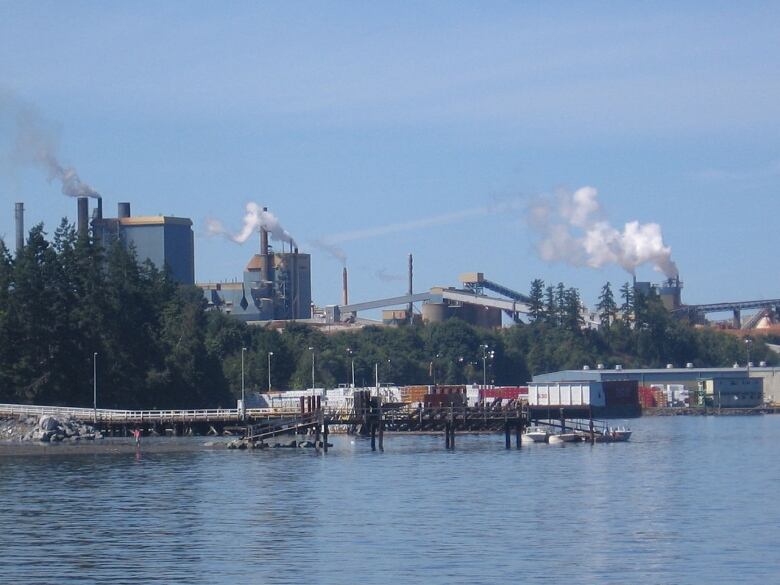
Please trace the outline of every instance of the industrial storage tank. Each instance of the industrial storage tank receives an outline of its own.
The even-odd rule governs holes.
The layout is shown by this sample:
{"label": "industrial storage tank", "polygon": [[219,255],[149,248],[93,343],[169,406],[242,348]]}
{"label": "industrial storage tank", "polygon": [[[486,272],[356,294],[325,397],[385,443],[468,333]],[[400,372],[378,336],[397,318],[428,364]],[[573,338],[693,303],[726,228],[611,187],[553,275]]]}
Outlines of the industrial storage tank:
{"label": "industrial storage tank", "polygon": [[427,323],[439,323],[445,321],[449,315],[449,308],[444,302],[427,302],[422,304],[422,313],[423,321]]}

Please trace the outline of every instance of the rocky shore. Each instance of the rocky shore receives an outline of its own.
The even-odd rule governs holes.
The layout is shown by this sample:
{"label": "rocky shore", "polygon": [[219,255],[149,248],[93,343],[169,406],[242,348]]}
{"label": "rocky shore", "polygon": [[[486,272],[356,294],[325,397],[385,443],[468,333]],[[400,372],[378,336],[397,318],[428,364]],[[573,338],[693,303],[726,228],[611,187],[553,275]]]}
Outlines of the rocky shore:
{"label": "rocky shore", "polygon": [[61,443],[74,442],[89,440],[102,439],[103,435],[91,426],[67,417],[56,417],[48,415],[39,417],[8,418],[0,419],[0,440],[4,441],[25,442]]}

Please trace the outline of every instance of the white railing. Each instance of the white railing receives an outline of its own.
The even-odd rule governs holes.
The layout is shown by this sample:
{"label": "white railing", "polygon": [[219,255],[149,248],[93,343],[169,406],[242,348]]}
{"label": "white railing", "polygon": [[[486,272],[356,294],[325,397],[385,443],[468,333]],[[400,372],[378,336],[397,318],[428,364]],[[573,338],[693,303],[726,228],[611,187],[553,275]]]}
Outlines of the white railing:
{"label": "white railing", "polygon": [[[135,410],[101,409],[57,406],[46,406],[11,404],[0,404],[0,416],[68,416],[77,420],[118,423],[165,422],[206,422],[210,421],[237,422],[242,420],[240,409],[205,409],[183,410]],[[260,408],[246,408],[244,419],[260,419],[266,417],[295,416],[301,414],[300,408],[286,407]],[[348,416],[352,409],[345,408],[341,409],[325,409],[326,414],[333,417]]]}
{"label": "white railing", "polygon": [[[41,416],[45,415],[60,416],[69,416],[73,418],[90,421],[107,422],[125,422],[129,423],[140,422],[168,421],[172,422],[221,421],[241,421],[241,412],[237,409],[205,409],[183,410],[127,410],[80,408],[56,406],[44,406],[9,404],[0,404],[0,416]],[[265,416],[276,416],[290,412],[298,413],[289,409],[256,408],[258,409],[246,409],[246,418],[253,418]]]}

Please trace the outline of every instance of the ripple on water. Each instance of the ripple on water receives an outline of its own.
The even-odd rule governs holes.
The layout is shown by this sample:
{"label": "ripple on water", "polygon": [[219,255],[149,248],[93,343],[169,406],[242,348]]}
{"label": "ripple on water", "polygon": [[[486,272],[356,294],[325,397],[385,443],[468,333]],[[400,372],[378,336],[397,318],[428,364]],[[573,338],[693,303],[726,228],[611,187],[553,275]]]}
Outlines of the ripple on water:
{"label": "ripple on water", "polygon": [[765,583],[766,577],[779,574],[780,508],[771,488],[780,478],[773,461],[780,438],[780,417],[726,418],[647,418],[632,423],[635,433],[630,444],[531,445],[507,452],[499,435],[458,436],[454,453],[445,451],[440,436],[386,436],[384,453],[372,453],[364,439],[334,435],[335,446],[326,457],[307,449],[240,452],[200,450],[142,455],[127,454],[0,458],[0,566],[1,583],[348,583],[484,583],[538,581],[561,583]]}

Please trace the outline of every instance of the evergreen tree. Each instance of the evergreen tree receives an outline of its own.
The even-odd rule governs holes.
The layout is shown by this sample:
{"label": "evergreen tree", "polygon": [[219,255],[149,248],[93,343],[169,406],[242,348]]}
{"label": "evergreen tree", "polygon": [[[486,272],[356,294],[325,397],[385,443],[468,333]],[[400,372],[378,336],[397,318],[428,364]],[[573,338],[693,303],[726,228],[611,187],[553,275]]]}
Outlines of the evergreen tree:
{"label": "evergreen tree", "polygon": [[584,320],[582,314],[582,304],[580,298],[579,291],[574,288],[567,288],[564,294],[564,304],[562,312],[563,320],[562,325],[564,329],[574,332],[579,333],[584,325]]}
{"label": "evergreen tree", "polygon": [[536,279],[532,281],[530,290],[529,299],[530,299],[529,306],[530,306],[529,315],[533,322],[539,322],[543,317],[545,312],[544,301],[544,281],[540,279]]}
{"label": "evergreen tree", "polygon": [[597,309],[602,327],[608,329],[615,319],[617,314],[617,307],[611,288],[610,282],[607,282],[602,288],[597,306]]}
{"label": "evergreen tree", "polygon": [[566,288],[562,282],[559,282],[555,290],[555,306],[556,304],[555,322],[556,326],[563,327],[566,316]]}
{"label": "evergreen tree", "polygon": [[546,323],[553,326],[557,324],[558,307],[556,303],[555,290],[553,286],[548,286],[545,290],[544,319]]}
{"label": "evergreen tree", "polygon": [[621,288],[620,290],[623,301],[620,308],[621,316],[625,324],[630,324],[634,316],[634,288],[630,283],[626,282]]}

